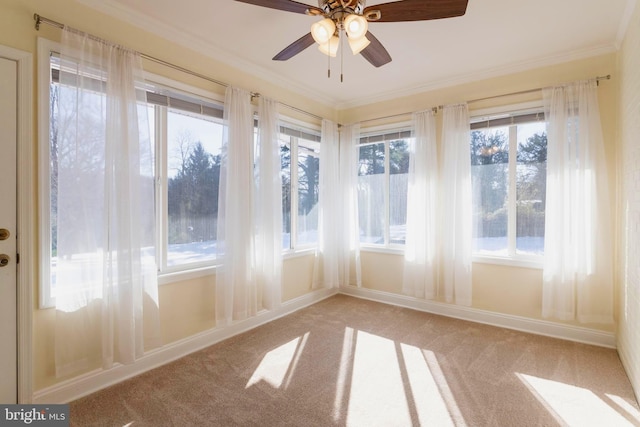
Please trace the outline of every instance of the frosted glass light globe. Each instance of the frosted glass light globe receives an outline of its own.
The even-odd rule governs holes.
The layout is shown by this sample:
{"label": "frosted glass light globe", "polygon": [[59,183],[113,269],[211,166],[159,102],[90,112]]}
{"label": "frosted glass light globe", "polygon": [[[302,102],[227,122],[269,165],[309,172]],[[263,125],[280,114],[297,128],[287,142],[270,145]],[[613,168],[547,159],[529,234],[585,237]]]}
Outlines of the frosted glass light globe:
{"label": "frosted glass light globe", "polygon": [[333,36],[335,32],[336,27],[334,22],[330,18],[326,18],[311,25],[311,32],[312,36],[316,43],[320,45],[327,43]]}

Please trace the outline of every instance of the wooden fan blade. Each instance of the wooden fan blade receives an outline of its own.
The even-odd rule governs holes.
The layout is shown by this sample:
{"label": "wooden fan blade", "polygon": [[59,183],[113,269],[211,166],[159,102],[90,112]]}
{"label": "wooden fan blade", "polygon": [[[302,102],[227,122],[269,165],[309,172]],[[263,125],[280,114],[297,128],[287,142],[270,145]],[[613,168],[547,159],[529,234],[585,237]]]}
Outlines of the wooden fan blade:
{"label": "wooden fan blade", "polygon": [[291,44],[284,49],[271,59],[282,61],[287,60],[296,55],[315,43],[315,42],[310,32]]}
{"label": "wooden fan blade", "polygon": [[392,59],[388,52],[381,43],[371,32],[367,32],[366,37],[371,43],[364,49],[360,53],[365,59],[377,68],[390,62]]}
{"label": "wooden fan blade", "polygon": [[290,0],[235,0],[235,1],[269,8],[297,13],[314,15],[323,14],[322,10],[316,7],[301,3]]}
{"label": "wooden fan blade", "polygon": [[364,8],[363,15],[366,17],[371,16],[380,15],[379,19],[371,18],[371,22],[393,22],[429,20],[463,16],[466,12],[468,0],[404,0],[394,2],[379,4]]}

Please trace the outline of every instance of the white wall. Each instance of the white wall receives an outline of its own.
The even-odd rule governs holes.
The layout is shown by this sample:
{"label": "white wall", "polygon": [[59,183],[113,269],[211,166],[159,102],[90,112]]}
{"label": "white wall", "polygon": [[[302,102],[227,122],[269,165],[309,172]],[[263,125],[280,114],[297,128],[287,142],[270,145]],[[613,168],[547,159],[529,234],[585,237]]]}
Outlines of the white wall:
{"label": "white wall", "polygon": [[[609,187],[612,195],[616,190],[617,128],[618,91],[617,74],[617,54],[613,52],[604,55],[552,65],[517,73],[440,89],[375,104],[368,105],[340,112],[340,120],[347,123],[426,109],[439,105],[489,97],[498,97],[488,100],[469,104],[471,115],[480,110],[504,108],[506,112],[514,105],[541,101],[542,91],[515,96],[498,96],[599,76],[612,75],[613,79],[600,82],[598,93],[607,163],[609,171]],[[506,315],[524,317],[535,322],[545,320],[542,316],[542,270],[512,265],[499,265],[475,262],[473,266],[472,285],[472,308]],[[403,254],[364,252],[362,256],[363,288],[398,295],[402,295]],[[616,326],[612,324],[581,324],[577,322],[564,322],[552,320],[554,324],[573,327],[585,327],[598,332],[614,333]],[[438,114],[438,129],[441,129],[441,114]],[[378,125],[375,120],[366,124]],[[612,221],[612,234],[616,226]]]}
{"label": "white wall", "polygon": [[619,204],[619,264],[618,279],[620,283],[619,301],[618,350],[636,394],[640,397],[640,5],[637,5],[619,56],[620,86],[619,128],[621,150],[619,174],[621,182],[621,196]]}
{"label": "white wall", "polygon": [[[437,105],[496,95],[606,74],[615,74],[617,63],[615,54],[580,60],[414,95],[386,102],[341,111],[322,105],[218,62],[202,53],[194,52],[91,10],[72,0],[2,0],[0,7],[0,43],[36,54],[37,36],[58,41],[60,30],[44,25],[39,33],[34,28],[33,13],[37,13],[143,52],[237,86],[256,91],[324,117],[346,123],[428,108]],[[640,157],[638,144],[633,141],[638,137],[640,82],[637,71],[640,64],[640,20],[637,10],[621,56],[623,94],[620,104],[624,117],[621,128],[626,169],[625,179],[630,218],[629,222],[634,228],[624,234],[629,243],[621,242],[620,303],[620,349],[637,391],[639,386],[640,322],[639,295],[640,281],[637,260],[640,255],[640,192],[638,188]],[[539,270],[477,264],[474,268],[474,307],[483,310],[532,318],[539,318],[541,276]],[[170,343],[196,338],[210,330],[214,324],[213,307],[215,277],[211,276],[162,286],[160,290],[161,313],[165,342]],[[54,311],[38,309],[34,303],[33,318],[34,350],[33,369],[34,375],[33,386],[36,391],[69,384],[53,375],[53,339]],[[399,295],[402,260],[400,255],[367,253],[363,257],[363,281],[366,288]],[[618,100],[617,83],[605,82],[599,91],[607,151],[607,161],[613,169],[616,164],[616,132]],[[285,261],[283,295],[286,301],[309,295],[313,257],[305,256]],[[220,93],[221,87],[151,64],[146,64],[152,72]],[[474,105],[473,108],[491,107],[536,99],[536,95],[500,99]],[[615,175],[612,174],[611,189],[616,189]],[[32,284],[37,301],[38,283]],[[505,294],[509,295],[516,304],[505,300]],[[595,326],[606,332],[611,328]],[[83,380],[68,377],[67,381]],[[37,200],[31,205],[37,210]],[[37,148],[37,138],[32,142]]]}
{"label": "white wall", "polygon": [[[282,87],[278,87],[241,70],[231,68],[200,52],[196,52],[94,11],[73,0],[1,0],[0,5],[0,44],[32,53],[34,60],[37,60],[37,38],[41,37],[56,41],[60,39],[60,29],[42,24],[40,31],[36,31],[33,14],[37,13],[43,16],[150,55],[184,67],[223,82],[260,93],[319,116],[336,120],[336,113],[334,108],[303,97]],[[198,336],[211,330],[215,325],[214,307],[215,275],[161,285],[159,291],[161,325],[164,345],[169,345]],[[35,303],[38,299],[39,283],[35,280],[32,284],[35,298],[33,309],[33,388],[35,392],[73,381],[75,378],[56,378],[54,368],[54,331],[55,309],[39,309]],[[311,274],[313,266],[312,257],[302,256],[286,260],[283,269],[283,301],[290,301],[311,295]],[[150,72],[218,94],[224,94],[224,87],[153,63],[145,62],[143,67]],[[37,86],[33,98],[34,114],[33,151],[37,154]],[[39,209],[35,195],[30,206],[35,210]],[[28,244],[35,248],[40,242],[36,239]],[[38,183],[37,174],[33,173],[32,182]],[[294,118],[308,120],[308,116],[294,116]],[[34,172],[37,159],[33,158]],[[36,230],[36,224],[31,224],[32,229]],[[32,277],[39,277],[36,270]]]}

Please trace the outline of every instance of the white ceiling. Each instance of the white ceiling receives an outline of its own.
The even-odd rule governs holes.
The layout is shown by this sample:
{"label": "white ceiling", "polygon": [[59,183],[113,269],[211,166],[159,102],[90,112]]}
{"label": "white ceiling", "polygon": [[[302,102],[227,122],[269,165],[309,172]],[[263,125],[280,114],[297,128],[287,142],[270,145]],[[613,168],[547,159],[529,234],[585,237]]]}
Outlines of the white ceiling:
{"label": "white ceiling", "polygon": [[[321,102],[341,108],[351,107],[420,91],[600,54],[616,50],[623,35],[636,0],[469,0],[467,12],[463,17],[431,21],[370,24],[369,29],[387,49],[393,61],[377,69],[359,55],[353,56],[347,48],[344,53],[343,66],[344,82],[340,83],[340,56],[331,60],[331,78],[327,78],[328,58],[312,46],[288,61],[271,61],[273,56],[296,39],[308,33],[310,26],[318,18],[226,0],[77,0],[82,3],[172,40],[203,52],[221,61],[282,85]],[[367,6],[387,2],[378,0],[368,0]],[[316,0],[297,0],[306,4],[317,5]]]}

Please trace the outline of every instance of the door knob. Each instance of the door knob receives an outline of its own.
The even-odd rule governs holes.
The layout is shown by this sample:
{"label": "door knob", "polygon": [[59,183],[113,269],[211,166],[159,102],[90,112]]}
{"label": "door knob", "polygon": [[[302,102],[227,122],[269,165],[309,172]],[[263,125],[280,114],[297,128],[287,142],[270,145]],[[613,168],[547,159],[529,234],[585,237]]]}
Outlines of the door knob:
{"label": "door knob", "polygon": [[0,230],[0,240],[6,240],[9,238],[10,234],[9,230],[3,228],[1,229]]}
{"label": "door knob", "polygon": [[4,266],[8,265],[10,259],[8,255],[4,254],[0,254],[0,267],[4,267]]}

